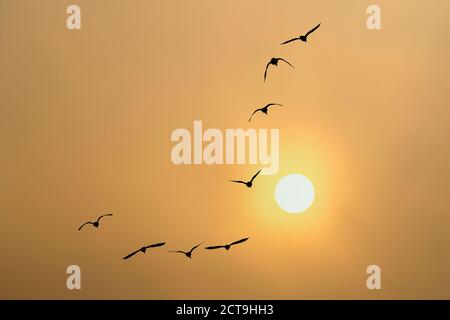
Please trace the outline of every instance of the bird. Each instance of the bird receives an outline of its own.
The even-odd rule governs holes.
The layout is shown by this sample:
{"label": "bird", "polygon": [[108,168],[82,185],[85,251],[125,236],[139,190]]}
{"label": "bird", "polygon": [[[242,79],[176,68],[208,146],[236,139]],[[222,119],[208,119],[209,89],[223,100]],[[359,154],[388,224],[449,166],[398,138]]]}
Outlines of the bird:
{"label": "bird", "polygon": [[318,29],[321,24],[320,22],[319,24],[309,31],[304,35],[300,35],[300,36],[286,41],[280,44],[282,45],[298,40],[300,40],[304,42],[307,42],[307,37],[313,32],[317,29]]}
{"label": "bird", "polygon": [[99,226],[100,219],[101,219],[106,216],[113,216],[113,214],[105,214],[101,216],[95,221],[93,222],[86,222],[77,229],[80,230],[84,227],[84,226],[88,224],[92,224],[95,228],[98,228]]}
{"label": "bird", "polygon": [[239,244],[248,240],[249,238],[247,237],[233,242],[229,244],[223,245],[213,246],[209,246],[204,249],[207,249],[209,250],[223,248],[227,250],[227,251],[234,245]]}
{"label": "bird", "polygon": [[123,258],[124,260],[128,259],[136,254],[140,252],[145,253],[147,249],[152,248],[159,247],[165,245],[165,242],[160,242],[162,243],[157,243],[146,246],[143,247],[131,253],[124,257]]}
{"label": "bird", "polygon": [[195,246],[189,251],[186,252],[184,251],[179,250],[175,251],[170,251],[168,252],[175,253],[181,253],[185,255],[186,257],[191,259],[192,257],[192,252],[198,247],[202,244],[203,244],[203,242]]}
{"label": "bird", "polygon": [[253,181],[258,175],[261,171],[263,169],[260,169],[251,179],[251,180],[247,182],[240,180],[230,180],[230,182],[240,183],[244,184],[249,188],[251,188],[253,184]]}
{"label": "bird", "polygon": [[268,68],[271,65],[277,66],[280,60],[286,63],[293,68],[296,68],[286,60],[283,58],[277,58],[273,57],[267,64],[265,70],[264,77],[264,81],[266,80]]}
{"label": "bird", "polygon": [[249,119],[249,123],[250,122],[253,116],[256,112],[260,111],[265,114],[267,115],[268,111],[268,108],[271,106],[283,106],[282,104],[274,103],[270,103],[268,104],[262,108],[257,109],[254,111]]}

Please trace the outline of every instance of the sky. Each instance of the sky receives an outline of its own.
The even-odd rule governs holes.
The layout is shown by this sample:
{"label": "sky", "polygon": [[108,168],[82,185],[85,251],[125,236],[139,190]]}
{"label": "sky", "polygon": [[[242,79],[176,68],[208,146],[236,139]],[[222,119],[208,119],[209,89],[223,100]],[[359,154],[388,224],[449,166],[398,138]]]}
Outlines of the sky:
{"label": "sky", "polygon": [[[375,1],[381,9],[382,30],[368,30],[366,8],[375,2],[359,0],[337,1],[197,0],[193,1],[47,0],[0,0],[0,142],[1,146],[0,223],[0,299],[450,299],[450,196],[450,143],[450,91],[448,86],[450,43],[448,39],[450,1]],[[171,133],[179,127],[192,131],[194,120],[202,120],[204,128],[280,129],[280,166],[278,174],[260,176],[251,190],[227,180],[248,178],[258,169],[258,165],[174,165],[171,160]],[[314,204],[303,214],[292,215],[280,210],[274,198],[275,186],[282,177],[295,172],[306,176],[313,182],[316,192]],[[227,243],[247,236],[251,239],[227,252],[198,249],[191,260],[167,250],[186,250],[203,241],[208,245]],[[66,7],[74,3],[81,7],[81,30],[66,29]],[[81,290],[66,289],[66,269],[70,264],[81,267]],[[380,266],[382,290],[367,290],[368,265]],[[260,116],[248,123],[250,112],[269,102],[283,103],[285,107]],[[270,70],[268,80],[263,82],[264,67],[271,57],[284,57],[296,67],[281,66]],[[282,47],[279,43],[305,32],[321,21],[321,26],[305,43],[295,42]],[[164,241],[167,245],[125,261],[121,258],[144,245]],[[99,229],[77,227],[107,212],[115,215],[104,219]]]}

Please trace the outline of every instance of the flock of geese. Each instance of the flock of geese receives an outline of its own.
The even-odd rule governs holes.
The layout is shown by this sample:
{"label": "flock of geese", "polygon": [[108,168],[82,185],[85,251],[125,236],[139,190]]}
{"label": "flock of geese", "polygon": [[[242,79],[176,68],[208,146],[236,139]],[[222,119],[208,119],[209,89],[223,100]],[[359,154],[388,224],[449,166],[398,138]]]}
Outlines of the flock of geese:
{"label": "flock of geese", "polygon": [[[274,66],[278,66],[278,63],[281,61],[285,63],[291,67],[291,68],[295,69],[295,67],[289,62],[285,59],[281,57],[273,57],[267,64],[265,68],[264,77],[264,82],[266,81],[268,70],[271,65]],[[301,35],[298,37],[296,37],[281,43],[281,45],[284,45],[298,40],[306,43],[309,35],[315,31],[319,28],[321,24],[320,23],[312,29],[308,31],[305,35]],[[268,112],[268,108],[272,106],[283,106],[280,104],[274,103],[270,103],[265,106],[261,108],[255,110],[250,117],[249,122],[250,122],[254,114],[258,112],[263,112],[266,116]]]}
{"label": "flock of geese", "polygon": [[[140,248],[123,257],[124,261],[134,256],[138,253],[141,252],[145,254],[148,249],[152,249],[164,246],[167,242],[161,242],[159,243],[151,244]],[[233,246],[248,241],[248,237],[223,245],[207,246],[204,248],[208,250],[223,249],[227,251]],[[281,61],[293,68],[296,68],[289,62],[281,57],[274,57],[266,64],[264,75],[264,82],[266,81],[268,70],[271,65],[276,66]],[[319,28],[321,24],[320,23],[305,34],[291,39],[281,43],[281,46],[298,40],[306,43],[309,35]],[[263,107],[255,110],[251,115],[248,121],[250,122],[252,118],[257,112],[261,112],[267,116],[270,107],[275,106],[283,106],[282,104],[274,103],[269,103]],[[78,230],[82,230],[87,225],[91,225],[96,228],[99,227],[101,219],[108,216],[113,216],[113,214],[103,214],[94,221],[90,221],[86,222],[79,227]],[[203,242],[192,247],[189,251],[177,250],[172,250],[168,253],[179,253],[190,259],[191,259],[194,251],[203,244]],[[262,169],[260,169],[249,181],[237,180],[229,180],[231,182],[243,184],[250,189],[253,185],[254,179],[258,176]]]}
{"label": "flock of geese", "polygon": [[[145,246],[135,251],[134,251],[123,258],[125,260],[130,258],[136,254],[140,252],[145,253],[147,249],[151,248],[160,247],[164,245],[165,245],[165,241],[160,243],[152,244],[148,246]],[[234,245],[247,241],[250,238],[244,238],[239,240],[238,240],[226,245],[209,246],[205,247],[205,249],[210,250],[223,248],[227,250],[227,251]],[[183,254],[188,258],[192,258],[192,252],[204,243],[201,243],[193,247],[188,251],[176,250],[168,251],[171,253],[179,253]]]}
{"label": "flock of geese", "polygon": [[[160,247],[164,246],[167,242],[162,242],[158,243],[152,244],[144,246],[139,249],[132,252],[124,257],[122,259],[126,260],[132,257],[138,253],[141,252],[145,254],[148,249]],[[223,248],[228,251],[232,246],[239,244],[248,240],[248,237],[233,242],[228,244],[222,245],[208,246],[204,249],[211,250],[219,249]],[[99,217],[94,221],[89,221],[82,224],[78,229],[79,231],[85,226],[89,224],[96,228],[98,228],[100,224],[100,220],[104,217],[109,216],[113,216],[113,214],[104,214]],[[174,250],[168,252],[170,253],[179,253],[184,254],[187,258],[191,259],[193,251],[203,244],[203,242],[193,247],[188,251],[178,250]]]}
{"label": "flock of geese", "polygon": [[[321,23],[320,23],[310,30],[305,34],[298,37],[293,38],[289,40],[282,42],[281,45],[284,45],[298,40],[306,43],[309,35],[315,31],[320,27]],[[293,68],[296,68],[292,64],[283,58],[279,57],[273,57],[267,64],[265,68],[264,77],[264,82],[266,81],[268,69],[270,65],[278,66],[278,61],[282,61],[287,64]],[[277,106],[283,106],[282,104],[276,103],[269,103],[261,108],[254,110],[250,117],[248,121],[250,122],[255,114],[259,112],[263,113],[263,114],[267,115],[270,107]],[[244,184],[247,188],[252,188],[254,179],[257,177],[261,170],[261,168],[251,179],[250,181],[234,180],[230,180],[231,182]]]}

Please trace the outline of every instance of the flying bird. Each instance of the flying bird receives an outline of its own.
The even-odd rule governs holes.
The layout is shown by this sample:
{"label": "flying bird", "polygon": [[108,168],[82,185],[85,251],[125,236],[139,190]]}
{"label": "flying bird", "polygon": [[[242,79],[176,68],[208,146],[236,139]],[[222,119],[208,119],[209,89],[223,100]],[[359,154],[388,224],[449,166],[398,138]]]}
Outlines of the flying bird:
{"label": "flying bird", "polygon": [[113,216],[113,214],[105,214],[101,216],[95,221],[93,222],[86,222],[77,229],[80,230],[84,227],[84,226],[88,224],[92,224],[95,228],[98,228],[99,226],[100,219],[101,219],[106,216]]}
{"label": "flying bird", "polygon": [[240,180],[230,180],[230,182],[240,183],[244,184],[249,188],[251,188],[253,184],[253,181],[258,175],[261,171],[263,169],[260,169],[251,179],[251,180],[247,182]]}
{"label": "flying bird", "polygon": [[146,250],[150,248],[160,247],[161,246],[165,245],[165,242],[161,242],[161,243],[152,244],[147,246],[145,246],[131,253],[124,257],[122,258],[124,259],[128,259],[138,253],[141,252],[145,254]]}
{"label": "flying bird", "polygon": [[300,36],[286,41],[280,44],[285,44],[298,40],[300,40],[304,42],[307,42],[307,37],[317,29],[318,29],[321,24],[319,23],[318,25],[309,31],[304,35],[300,35]]}
{"label": "flying bird", "polygon": [[258,109],[257,109],[254,111],[249,119],[249,123],[250,122],[254,114],[258,112],[259,111],[260,111],[265,114],[267,115],[268,111],[268,108],[271,106],[284,106],[281,104],[274,103],[270,103],[268,104],[262,108]]}
{"label": "flying bird", "polygon": [[267,64],[265,70],[264,77],[264,81],[266,80],[268,68],[271,65],[278,66],[278,63],[280,60],[286,63],[293,68],[296,68],[286,60],[283,58],[277,58],[273,57]]}
{"label": "flying bird", "polygon": [[195,246],[189,251],[185,252],[186,251],[177,250],[179,251],[170,251],[168,252],[180,253],[184,254],[187,258],[192,258],[192,253],[196,248],[202,244],[203,244],[203,242]]}
{"label": "flying bird", "polygon": [[204,249],[207,249],[209,250],[223,248],[227,250],[227,251],[234,245],[239,244],[248,240],[249,238],[247,237],[233,242],[229,244],[223,245],[213,246],[209,246]]}

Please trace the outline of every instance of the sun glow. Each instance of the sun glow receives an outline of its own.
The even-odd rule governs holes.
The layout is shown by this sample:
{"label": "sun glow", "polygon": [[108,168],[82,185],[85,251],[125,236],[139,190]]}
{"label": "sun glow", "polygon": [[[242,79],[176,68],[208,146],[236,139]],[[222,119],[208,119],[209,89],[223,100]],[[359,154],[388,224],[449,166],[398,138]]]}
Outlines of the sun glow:
{"label": "sun glow", "polygon": [[301,213],[307,210],[313,203],[315,196],[315,190],[311,181],[303,175],[297,174],[289,174],[291,175],[284,176],[278,183],[275,190],[275,198],[280,208],[289,213]]}

